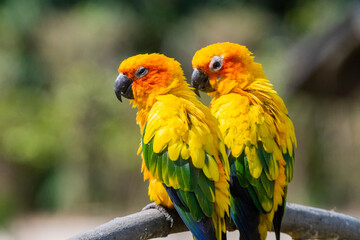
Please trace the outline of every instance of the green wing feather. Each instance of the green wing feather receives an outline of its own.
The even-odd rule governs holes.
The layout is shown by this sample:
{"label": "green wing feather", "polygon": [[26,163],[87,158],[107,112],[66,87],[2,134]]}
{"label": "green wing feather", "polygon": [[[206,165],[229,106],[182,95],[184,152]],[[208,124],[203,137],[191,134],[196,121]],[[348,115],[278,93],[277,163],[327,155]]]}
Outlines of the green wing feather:
{"label": "green wing feather", "polygon": [[266,152],[261,142],[258,142],[258,146],[257,153],[260,158],[266,173],[268,179],[273,180],[274,180],[278,177],[279,165],[278,161],[275,158],[274,160],[273,154]]}
{"label": "green wing feather", "polygon": [[[195,168],[191,162],[191,159],[182,159],[180,155],[176,161],[172,161],[169,157],[167,147],[160,153],[154,153],[153,148],[153,143],[154,139],[152,139],[146,144],[142,143],[144,161],[147,168],[153,176],[163,182],[167,187],[171,187],[175,189],[179,198],[183,204],[190,212],[193,218],[198,221],[204,217],[211,217],[214,210],[213,204],[215,200],[215,187],[214,182],[206,178],[202,170]],[[144,130],[146,132],[146,126]]]}
{"label": "green wing feather", "polygon": [[[253,200],[259,211],[265,213],[271,211],[272,207],[272,201],[274,185],[274,181],[269,180],[264,172],[261,173],[260,177],[256,179],[252,177],[249,170],[248,159],[244,152],[237,158],[235,158],[235,164],[238,179],[241,186],[248,189],[249,193]],[[231,158],[234,158],[232,155]]]}
{"label": "green wing feather", "polygon": [[294,152],[291,157],[289,154],[290,153],[287,153],[283,154],[284,159],[286,163],[285,168],[285,173],[287,182],[291,182],[293,177],[294,160]]}
{"label": "green wing feather", "polygon": [[[238,179],[241,187],[247,188],[252,199],[255,205],[261,213],[267,213],[271,211],[273,206],[273,202],[274,180],[269,180],[265,164],[264,169],[261,174],[259,178],[255,178],[251,175],[248,162],[248,158],[244,152],[240,156],[236,158],[232,156],[228,159],[234,159],[235,166]],[[270,162],[269,158],[270,154],[263,155],[259,149],[257,149],[257,153],[260,157],[261,161],[265,163]],[[261,145],[261,143],[258,144]]]}
{"label": "green wing feather", "polygon": [[[241,186],[247,188],[252,199],[260,212],[267,213],[273,209],[273,201],[275,185],[275,181],[279,175],[279,159],[277,159],[276,154],[277,149],[281,149],[275,139],[277,134],[274,121],[269,121],[273,118],[259,108],[252,106],[249,111],[256,114],[249,114],[250,141],[247,142],[245,148],[249,148],[248,152],[244,151],[235,159],[235,165],[238,179]],[[262,168],[261,174],[256,179],[250,170],[249,165],[249,158],[252,157],[252,161],[255,161],[253,156],[246,156],[247,152],[252,153],[255,149],[255,154],[259,157]],[[293,176],[294,158],[294,154],[284,153],[283,157],[285,161],[285,169],[286,181],[287,183],[291,181]]]}
{"label": "green wing feather", "polygon": [[[255,178],[251,175],[248,162],[248,158],[244,152],[240,156],[236,158],[232,156],[228,159],[234,159],[236,169],[237,177],[241,186],[248,189],[249,193],[253,200],[259,211],[263,213],[267,213],[271,211],[273,207],[273,200],[275,180],[279,170],[279,162],[273,158],[273,154],[267,153],[263,147],[261,142],[258,141],[257,148],[254,146],[263,166],[263,170],[259,178]],[[285,168],[286,181],[289,182],[291,181],[293,176],[294,158],[287,153],[286,152],[283,156],[286,163]]]}

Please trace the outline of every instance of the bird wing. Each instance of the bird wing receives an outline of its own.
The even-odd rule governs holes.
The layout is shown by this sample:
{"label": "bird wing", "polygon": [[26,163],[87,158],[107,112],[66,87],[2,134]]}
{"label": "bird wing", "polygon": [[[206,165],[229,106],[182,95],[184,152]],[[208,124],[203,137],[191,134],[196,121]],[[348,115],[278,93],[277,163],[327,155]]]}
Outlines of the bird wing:
{"label": "bird wing", "polygon": [[[259,239],[259,225],[261,221],[260,214],[268,214],[278,209],[278,205],[282,205],[285,195],[287,183],[291,181],[294,163],[293,146],[292,140],[287,132],[292,129],[286,129],[289,119],[284,115],[280,115],[285,119],[279,119],[279,115],[274,115],[268,108],[253,103],[246,97],[236,94],[228,94],[219,98],[212,102],[211,110],[215,116],[219,121],[221,131],[224,137],[224,141],[229,151],[229,161],[231,170],[230,175],[231,204],[232,216],[235,222],[245,239]],[[290,142],[291,148],[290,150],[287,145],[283,147],[282,143],[286,144]]]}
{"label": "bird wing", "polygon": [[181,218],[197,239],[216,239],[216,230],[212,218],[214,212],[215,192],[215,182],[219,180],[219,167],[214,155],[213,138],[208,126],[197,117],[194,113],[189,111],[187,107],[192,106],[190,102],[171,95],[160,96],[149,113],[148,120],[144,129],[142,144],[144,161],[147,168],[153,176],[162,182]]}

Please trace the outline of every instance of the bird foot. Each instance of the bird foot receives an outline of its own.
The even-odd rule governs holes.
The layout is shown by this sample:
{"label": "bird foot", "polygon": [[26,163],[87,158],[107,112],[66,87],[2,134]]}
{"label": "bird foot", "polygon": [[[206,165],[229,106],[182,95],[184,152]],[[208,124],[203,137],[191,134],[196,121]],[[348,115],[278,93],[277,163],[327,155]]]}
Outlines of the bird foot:
{"label": "bird foot", "polygon": [[170,222],[170,226],[172,229],[174,222],[174,220],[173,219],[166,209],[167,208],[161,207],[163,206],[158,205],[154,202],[151,203],[145,206],[142,210],[143,211],[151,209],[155,209],[159,211],[165,216],[166,220]]}

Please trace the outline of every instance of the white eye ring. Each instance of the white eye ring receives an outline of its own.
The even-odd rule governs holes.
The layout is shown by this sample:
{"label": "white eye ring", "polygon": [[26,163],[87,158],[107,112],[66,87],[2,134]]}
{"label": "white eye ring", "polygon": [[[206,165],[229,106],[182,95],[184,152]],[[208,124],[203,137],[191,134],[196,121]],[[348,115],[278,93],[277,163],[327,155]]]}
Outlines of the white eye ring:
{"label": "white eye ring", "polygon": [[221,56],[214,56],[211,61],[209,65],[209,69],[213,72],[217,72],[218,71],[222,68],[223,64],[223,57]]}
{"label": "white eye ring", "polygon": [[138,78],[144,77],[148,72],[148,69],[142,66],[138,68],[135,73],[135,77]]}

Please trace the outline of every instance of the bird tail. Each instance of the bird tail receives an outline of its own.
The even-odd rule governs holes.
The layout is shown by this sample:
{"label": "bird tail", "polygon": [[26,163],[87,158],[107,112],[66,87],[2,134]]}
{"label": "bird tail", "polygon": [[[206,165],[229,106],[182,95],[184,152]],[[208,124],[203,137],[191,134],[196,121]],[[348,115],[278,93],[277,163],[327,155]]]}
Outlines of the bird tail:
{"label": "bird tail", "polygon": [[164,183],[164,186],[176,209],[179,215],[185,224],[191,232],[196,240],[217,240],[216,236],[215,229],[212,218],[207,217],[205,216],[200,220],[198,221],[194,219],[189,210],[182,202],[177,193],[177,190],[176,190],[171,187],[167,187]]}
{"label": "bird tail", "polygon": [[274,214],[273,224],[276,238],[276,240],[280,240],[280,235],[282,219],[285,211],[286,201],[284,198],[283,205],[279,206],[278,205],[278,209]]}
{"label": "bird tail", "polygon": [[232,175],[230,178],[231,204],[231,216],[236,226],[239,230],[241,235],[241,239],[246,240],[261,240],[260,234],[258,228],[260,221],[259,217],[261,216],[259,211],[253,202],[249,193],[247,189],[242,187],[239,182],[236,175]]}

